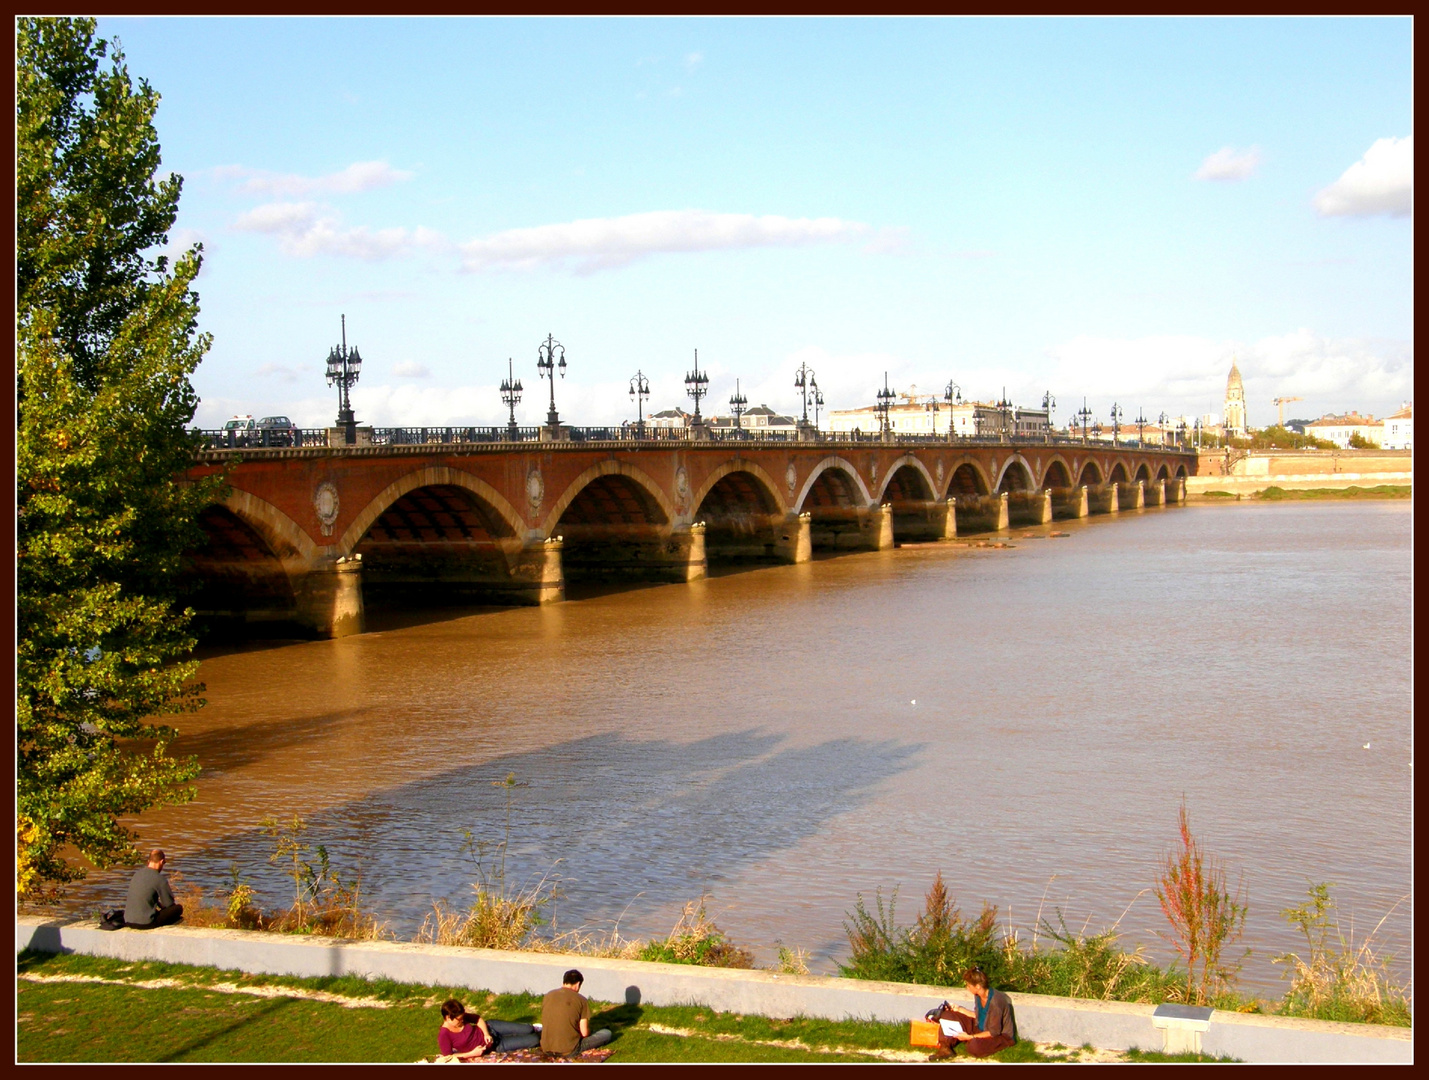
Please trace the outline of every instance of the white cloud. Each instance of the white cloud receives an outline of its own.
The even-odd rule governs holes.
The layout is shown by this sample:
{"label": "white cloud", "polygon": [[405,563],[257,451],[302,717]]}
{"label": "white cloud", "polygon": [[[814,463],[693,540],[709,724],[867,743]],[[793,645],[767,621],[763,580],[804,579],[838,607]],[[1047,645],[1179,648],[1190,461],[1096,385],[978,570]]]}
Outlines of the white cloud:
{"label": "white cloud", "polygon": [[1376,140],[1359,161],[1351,165],[1337,181],[1319,192],[1314,198],[1313,203],[1318,212],[1325,216],[1369,216],[1383,214],[1394,216],[1407,216],[1411,213],[1413,164],[1412,135],[1401,138],[1384,138]]}
{"label": "white cloud", "polygon": [[259,367],[254,374],[260,377],[273,377],[285,383],[296,383],[299,378],[299,372],[290,367],[273,363],[266,363]]}
{"label": "white cloud", "polygon": [[393,374],[402,378],[427,378],[430,374],[430,370],[424,365],[416,361],[409,361],[398,362],[393,368]]}
{"label": "white cloud", "polygon": [[383,188],[412,179],[416,173],[392,168],[385,160],[355,162],[338,172],[316,177],[309,177],[296,174],[282,174],[233,166],[222,167],[214,172],[222,178],[242,179],[238,190],[281,198],[297,198],[318,194],[350,194]]}
{"label": "white cloud", "polygon": [[684,59],[684,64],[688,72],[693,73],[702,63],[704,59],[702,52],[695,51],[686,55]]}
{"label": "white cloud", "polygon": [[1220,181],[1237,181],[1247,179],[1255,173],[1261,161],[1261,155],[1258,147],[1254,146],[1241,152],[1230,146],[1226,146],[1206,157],[1194,175],[1194,179]]}
{"label": "white cloud", "polygon": [[461,245],[466,270],[569,267],[582,274],[624,266],[655,254],[772,247],[788,247],[848,241],[866,236],[872,231],[868,225],[836,218],[796,219],[772,215],[720,214],[697,210],[643,212],[618,218],[586,219],[572,222],[508,230]]}
{"label": "white cloud", "polygon": [[446,246],[440,233],[421,227],[414,229],[392,228],[373,231],[365,227],[344,227],[333,209],[311,202],[265,204],[243,214],[233,223],[236,229],[276,236],[284,253],[299,257],[334,255],[358,258],[371,261],[408,255],[420,249],[439,250]]}

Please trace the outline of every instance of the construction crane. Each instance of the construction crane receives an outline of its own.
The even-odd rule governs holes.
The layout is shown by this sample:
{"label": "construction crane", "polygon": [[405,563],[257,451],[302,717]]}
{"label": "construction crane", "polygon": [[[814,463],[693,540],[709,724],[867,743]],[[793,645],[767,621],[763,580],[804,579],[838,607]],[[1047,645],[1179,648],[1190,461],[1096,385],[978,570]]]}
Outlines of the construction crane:
{"label": "construction crane", "polygon": [[1278,426],[1284,427],[1283,407],[1285,403],[1304,400],[1302,397],[1294,396],[1289,397],[1275,397],[1272,402],[1278,406]]}

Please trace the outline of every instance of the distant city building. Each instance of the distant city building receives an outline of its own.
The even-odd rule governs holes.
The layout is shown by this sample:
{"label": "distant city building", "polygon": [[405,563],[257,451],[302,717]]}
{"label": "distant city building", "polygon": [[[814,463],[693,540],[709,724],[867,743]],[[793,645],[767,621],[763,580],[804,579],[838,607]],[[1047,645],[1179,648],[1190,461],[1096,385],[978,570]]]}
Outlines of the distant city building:
{"label": "distant city building", "polygon": [[[904,399],[889,406],[888,415],[889,428],[896,434],[919,435],[948,435],[951,426],[952,434],[964,437],[997,437],[1005,430],[1010,436],[1019,439],[1045,438],[1049,424],[1047,410],[1013,407],[1003,410],[993,403],[966,401],[951,404],[933,395],[919,395],[914,387],[898,396]],[[855,409],[831,410],[828,415],[828,431],[833,432],[879,432],[880,418],[877,408],[871,405]]]}
{"label": "distant city building", "polygon": [[1383,445],[1384,422],[1376,421],[1372,415],[1362,416],[1353,411],[1343,415],[1327,415],[1305,426],[1305,433],[1315,438],[1329,441],[1341,448],[1348,448],[1352,436],[1357,435],[1365,441],[1375,446]]}
{"label": "distant city building", "polygon": [[1386,449],[1412,449],[1412,402],[1404,404],[1400,411],[1385,419],[1383,423],[1383,435],[1381,445]]}
{"label": "distant city building", "polygon": [[1244,388],[1241,375],[1233,357],[1233,361],[1228,378],[1224,410],[1224,424],[1227,434],[1231,437],[1245,437],[1248,433]]}
{"label": "distant city building", "polygon": [[[766,405],[761,404],[746,410],[741,417],[740,426],[744,429],[757,433],[773,433],[777,432],[792,433],[797,432],[797,422],[794,418],[780,414]],[[709,428],[714,431],[734,430],[735,424],[733,416],[728,416],[713,416],[708,419]]]}
{"label": "distant city building", "polygon": [[649,415],[644,419],[647,426],[664,429],[683,429],[690,425],[692,415],[677,407]]}

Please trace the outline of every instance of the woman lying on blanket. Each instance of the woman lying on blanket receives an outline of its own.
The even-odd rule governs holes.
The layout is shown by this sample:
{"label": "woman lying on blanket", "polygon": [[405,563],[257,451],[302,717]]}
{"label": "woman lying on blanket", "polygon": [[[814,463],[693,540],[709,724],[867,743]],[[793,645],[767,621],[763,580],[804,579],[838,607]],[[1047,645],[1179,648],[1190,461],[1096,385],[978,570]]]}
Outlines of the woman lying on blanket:
{"label": "woman lying on blanket", "polygon": [[441,1007],[443,1022],[438,1034],[439,1047],[441,1056],[455,1055],[459,1060],[470,1061],[489,1053],[511,1051],[536,1047],[540,1042],[539,1030],[534,1025],[494,1020],[489,1021],[466,1011],[462,1002],[456,999],[448,999]]}

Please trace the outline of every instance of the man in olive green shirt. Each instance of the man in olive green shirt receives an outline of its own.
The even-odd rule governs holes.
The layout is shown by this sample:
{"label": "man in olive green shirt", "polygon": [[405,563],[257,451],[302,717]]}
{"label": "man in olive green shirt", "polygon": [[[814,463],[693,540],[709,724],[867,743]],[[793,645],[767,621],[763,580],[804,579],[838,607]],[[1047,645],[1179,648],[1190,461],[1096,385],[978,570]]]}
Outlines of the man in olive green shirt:
{"label": "man in olive green shirt", "polygon": [[584,980],[581,971],[571,969],[564,974],[562,987],[545,994],[542,1003],[541,1048],[544,1054],[554,1057],[568,1057],[580,1052],[601,1046],[611,1041],[612,1033],[608,1028],[590,1033],[590,1010],[588,1000],[579,993]]}

